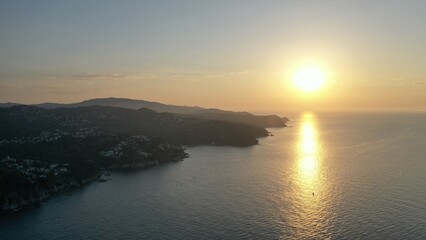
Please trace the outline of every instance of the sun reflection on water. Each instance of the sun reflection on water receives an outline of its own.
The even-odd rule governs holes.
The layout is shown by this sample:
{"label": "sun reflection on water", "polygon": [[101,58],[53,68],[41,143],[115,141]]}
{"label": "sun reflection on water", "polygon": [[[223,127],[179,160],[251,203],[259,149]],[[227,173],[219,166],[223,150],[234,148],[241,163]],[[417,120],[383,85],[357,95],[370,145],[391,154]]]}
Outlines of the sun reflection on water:
{"label": "sun reflection on water", "polygon": [[310,113],[304,113],[301,118],[301,122],[298,133],[298,139],[295,146],[296,157],[294,162],[293,173],[294,188],[292,195],[292,202],[293,208],[288,217],[290,224],[294,227],[294,231],[292,235],[292,239],[297,239],[322,238],[327,236],[326,224],[329,214],[326,191],[326,183],[324,176],[322,165],[323,160],[323,150],[317,127],[317,122],[314,114]]}
{"label": "sun reflection on water", "polygon": [[310,178],[314,177],[315,173],[317,172],[318,150],[318,143],[316,137],[316,131],[313,124],[312,119],[312,115],[304,115],[304,121],[302,127],[301,126],[299,153],[299,173],[302,178]]}

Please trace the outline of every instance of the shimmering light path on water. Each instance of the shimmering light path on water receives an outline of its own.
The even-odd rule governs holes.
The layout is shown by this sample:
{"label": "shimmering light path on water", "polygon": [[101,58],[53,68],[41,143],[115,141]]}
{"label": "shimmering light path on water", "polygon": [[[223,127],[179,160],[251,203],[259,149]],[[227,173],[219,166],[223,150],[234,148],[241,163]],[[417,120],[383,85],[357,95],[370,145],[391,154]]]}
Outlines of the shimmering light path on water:
{"label": "shimmering light path on water", "polygon": [[315,115],[311,113],[306,113],[302,115],[301,123],[298,127],[298,140],[295,147],[297,154],[294,160],[293,173],[291,179],[295,184],[292,195],[294,199],[292,203],[294,211],[290,212],[283,208],[283,215],[288,214],[287,220],[293,228],[296,229],[293,238],[297,238],[304,239],[317,236],[327,237],[331,236],[331,230],[328,224],[332,215],[332,210],[329,205],[330,198],[327,187],[331,183],[332,179],[327,179],[326,173],[322,167],[323,161],[327,161],[326,152],[319,136],[316,122]]}
{"label": "shimmering light path on water", "polygon": [[197,147],[188,149],[191,157],[182,162],[165,165],[141,171],[113,172],[112,180],[105,183],[94,183],[67,196],[63,195],[53,198],[44,206],[20,215],[0,219],[0,239],[325,239],[426,239],[426,114],[314,113],[305,113],[292,117],[291,128],[270,129],[275,136],[261,139],[259,145],[247,148],[219,147]]}

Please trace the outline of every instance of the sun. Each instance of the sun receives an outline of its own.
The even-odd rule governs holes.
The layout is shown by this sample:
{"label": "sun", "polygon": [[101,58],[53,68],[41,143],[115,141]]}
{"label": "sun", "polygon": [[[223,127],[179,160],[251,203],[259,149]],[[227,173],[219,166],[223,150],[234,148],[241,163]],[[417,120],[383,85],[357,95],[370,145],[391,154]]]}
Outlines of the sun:
{"label": "sun", "polygon": [[324,84],[325,79],[325,75],[323,71],[319,67],[315,66],[306,66],[301,68],[296,71],[293,77],[293,82],[298,89],[302,91],[307,93],[316,91],[320,89]]}

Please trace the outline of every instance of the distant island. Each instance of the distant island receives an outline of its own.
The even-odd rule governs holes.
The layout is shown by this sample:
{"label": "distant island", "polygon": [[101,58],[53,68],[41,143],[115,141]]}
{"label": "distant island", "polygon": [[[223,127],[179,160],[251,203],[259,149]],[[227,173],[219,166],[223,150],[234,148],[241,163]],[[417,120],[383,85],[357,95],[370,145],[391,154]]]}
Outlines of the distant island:
{"label": "distant island", "polygon": [[88,100],[80,103],[70,104],[61,104],[49,103],[33,105],[27,105],[11,103],[0,104],[0,213],[15,212],[37,205],[55,193],[72,189],[97,180],[103,171],[113,168],[143,168],[158,165],[163,163],[180,161],[187,157],[183,146],[200,145],[223,145],[243,147],[258,144],[257,138],[268,136],[267,127],[285,127],[288,120],[274,115],[266,116],[258,116],[244,112],[235,112],[197,107],[177,106],[139,100],[111,98]]}

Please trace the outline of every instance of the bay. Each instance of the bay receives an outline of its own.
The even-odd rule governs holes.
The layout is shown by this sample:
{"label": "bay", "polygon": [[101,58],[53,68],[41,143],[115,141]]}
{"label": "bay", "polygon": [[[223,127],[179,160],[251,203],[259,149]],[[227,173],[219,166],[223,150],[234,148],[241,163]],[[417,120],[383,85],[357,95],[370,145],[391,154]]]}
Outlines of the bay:
{"label": "bay", "polygon": [[43,206],[17,215],[0,218],[0,239],[426,239],[426,113],[313,113],[307,112],[291,116],[290,128],[270,129],[274,136],[262,138],[259,145],[244,148],[208,146],[191,147],[186,150],[191,156],[181,162],[164,165],[144,170],[113,172],[110,182],[94,183],[72,192],[71,196],[59,195],[51,199]]}

